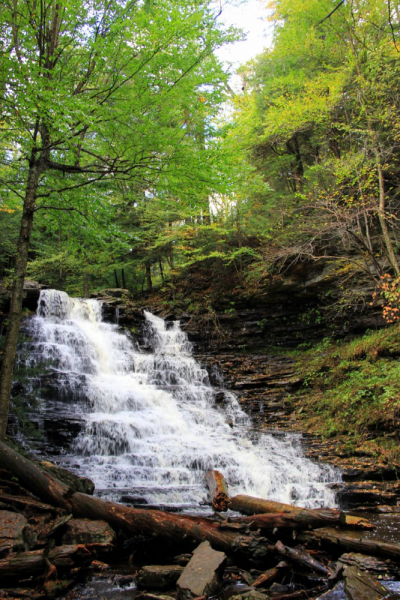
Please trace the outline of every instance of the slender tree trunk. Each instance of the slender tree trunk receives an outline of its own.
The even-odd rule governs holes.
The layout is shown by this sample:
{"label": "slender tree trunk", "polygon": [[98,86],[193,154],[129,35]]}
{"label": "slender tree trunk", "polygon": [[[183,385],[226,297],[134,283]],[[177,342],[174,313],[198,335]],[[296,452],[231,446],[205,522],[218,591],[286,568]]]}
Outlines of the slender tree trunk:
{"label": "slender tree trunk", "polygon": [[122,285],[125,290],[126,288],[125,275],[124,270],[122,267],[121,271]]}
{"label": "slender tree trunk", "polygon": [[83,273],[83,296],[84,298],[88,298],[89,296],[89,276],[87,272],[85,270]]}
{"label": "slender tree trunk", "polygon": [[159,268],[162,281],[164,281],[164,276],[162,262],[161,257],[159,260]]}
{"label": "slender tree trunk", "polygon": [[147,289],[151,291],[152,290],[152,286],[151,267],[151,261],[149,260],[147,260],[145,265],[146,267],[146,273],[147,285]]}
{"label": "slender tree trunk", "polygon": [[300,190],[304,189],[303,188],[304,168],[301,154],[299,142],[298,137],[296,134],[294,137],[294,146],[296,158],[296,177],[299,187]]}
{"label": "slender tree trunk", "polygon": [[379,152],[376,152],[379,187],[379,207],[378,216],[389,261],[397,276],[400,276],[400,268],[394,250],[390,236],[385,215],[385,209],[386,199],[384,187],[384,180],[382,166],[379,154]]}
{"label": "slender tree trunk", "polygon": [[42,170],[39,162],[32,158],[30,163],[26,191],[24,201],[15,265],[8,326],[0,375],[0,441],[5,438],[8,419],[10,397],[13,373],[22,309],[24,281],[26,272],[35,208],[35,204],[39,180]]}
{"label": "slender tree trunk", "polygon": [[114,273],[116,288],[120,288],[119,280],[118,279],[117,271],[118,270],[114,269]]}
{"label": "slender tree trunk", "polygon": [[[240,250],[242,247],[242,233],[240,216],[239,205],[237,206],[236,215],[236,220],[238,239],[238,249]],[[239,267],[240,279],[242,279],[243,269],[243,259],[241,253],[239,256]]]}
{"label": "slender tree trunk", "polygon": [[369,250],[372,256],[373,252],[373,248],[370,233],[370,231],[368,219],[366,212],[364,212],[364,219],[365,225],[366,237],[368,245]]}

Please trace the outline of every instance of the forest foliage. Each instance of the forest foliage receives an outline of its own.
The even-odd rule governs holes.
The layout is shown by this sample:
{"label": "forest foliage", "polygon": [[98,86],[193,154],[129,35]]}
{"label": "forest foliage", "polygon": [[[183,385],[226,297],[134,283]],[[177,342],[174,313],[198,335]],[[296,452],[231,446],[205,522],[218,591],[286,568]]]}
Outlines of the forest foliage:
{"label": "forest foliage", "polygon": [[[27,2],[16,27],[25,46],[7,51],[4,39],[1,79],[3,105],[7,116],[0,131],[1,224],[0,267],[2,277],[12,276],[29,144],[29,137],[36,118],[50,115],[51,129],[64,135],[53,160],[87,166],[96,163],[96,172],[87,186],[88,173],[52,169],[41,179],[27,274],[41,282],[78,294],[116,285],[135,292],[164,283],[191,265],[234,269],[243,283],[268,277],[298,261],[327,261],[348,277],[369,278],[384,295],[388,274],[396,282],[400,272],[398,253],[400,106],[400,12],[398,0],[353,0],[340,3],[329,0],[276,0],[265,4],[274,31],[273,42],[263,53],[240,69],[244,91],[232,95],[225,70],[215,56],[214,49],[239,37],[237,32],[225,30],[214,4],[206,1],[151,0],[124,5],[123,15],[116,4],[97,24],[105,32],[92,39],[66,39],[52,84],[38,88],[34,49],[34,3]],[[102,83],[115,72],[123,82],[108,98]],[[86,68],[86,93],[70,94]],[[72,20],[80,2],[64,3]],[[94,69],[91,55],[100,56]],[[92,19],[88,3],[85,19]]]}

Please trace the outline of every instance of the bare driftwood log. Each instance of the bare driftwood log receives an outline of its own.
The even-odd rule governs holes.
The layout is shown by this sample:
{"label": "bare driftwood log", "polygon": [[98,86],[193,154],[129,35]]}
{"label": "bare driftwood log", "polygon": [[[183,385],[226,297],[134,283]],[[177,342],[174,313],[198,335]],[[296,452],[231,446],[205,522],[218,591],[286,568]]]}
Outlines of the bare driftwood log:
{"label": "bare driftwood log", "polygon": [[286,546],[279,540],[275,545],[275,550],[280,554],[291,561],[307,567],[326,576],[331,575],[331,570],[318,561],[313,558],[305,551],[301,552]]}
{"label": "bare driftwood log", "polygon": [[343,549],[358,552],[365,554],[375,556],[384,556],[398,561],[400,557],[400,545],[380,541],[371,539],[364,539],[357,533],[353,531],[346,531],[342,532],[332,528],[323,528],[314,531],[306,532],[302,532],[298,534],[297,539],[302,542],[316,541],[321,545],[336,546]]}
{"label": "bare driftwood log", "polygon": [[300,514],[302,519],[306,519],[309,514],[310,522],[317,522],[321,524],[311,526],[319,527],[323,527],[336,524],[354,527],[364,529],[371,529],[375,526],[361,517],[355,517],[347,515],[336,509],[308,509],[278,502],[267,500],[245,495],[237,495],[230,499],[230,509],[248,515],[255,515],[267,513],[279,513],[294,516]]}
{"label": "bare driftwood log", "polygon": [[219,512],[228,510],[230,500],[229,497],[227,485],[224,477],[220,471],[216,470],[209,470],[205,476],[205,480],[209,489],[211,501],[213,508]]}
{"label": "bare driftwood log", "polygon": [[46,502],[58,505],[77,517],[85,517],[91,519],[105,520],[110,524],[128,531],[134,535],[141,534],[152,536],[158,536],[173,543],[209,541],[214,548],[229,552],[238,552],[258,558],[266,555],[269,551],[264,539],[257,534],[242,533],[238,530],[221,529],[217,522],[204,518],[183,516],[156,510],[144,510],[131,508],[112,502],[105,501],[89,495],[74,491],[48,474],[42,471],[30,461],[4,444],[0,441],[0,466],[7,469],[23,483],[28,490]]}

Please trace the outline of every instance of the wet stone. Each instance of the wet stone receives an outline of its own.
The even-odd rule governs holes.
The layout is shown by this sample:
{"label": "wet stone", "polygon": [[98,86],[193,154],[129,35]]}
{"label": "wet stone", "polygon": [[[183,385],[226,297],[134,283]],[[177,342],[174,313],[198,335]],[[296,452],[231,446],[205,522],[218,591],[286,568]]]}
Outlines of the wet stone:
{"label": "wet stone", "polygon": [[344,571],[345,586],[345,590],[349,600],[379,600],[385,598],[387,595],[387,590],[375,579],[355,567],[346,567]]}
{"label": "wet stone", "polygon": [[26,518],[20,514],[5,510],[0,510],[0,556],[10,550],[20,551],[25,549],[23,533],[27,523]]}
{"label": "wet stone", "polygon": [[111,544],[116,540],[116,535],[114,531],[108,523],[100,520],[96,521],[88,519],[71,519],[66,526],[66,531],[62,539],[63,544]]}
{"label": "wet stone", "polygon": [[184,570],[177,583],[178,597],[181,600],[188,600],[192,598],[207,595],[212,595],[218,592],[222,585],[222,575],[226,561],[226,555],[222,552],[216,551],[212,549],[208,541],[202,543],[196,548],[190,561]]}
{"label": "wet stone", "polygon": [[88,478],[78,476],[68,470],[53,464],[47,461],[40,462],[40,467],[51,475],[67,485],[75,491],[91,495],[93,494],[95,487],[94,483]]}
{"label": "wet stone", "polygon": [[262,593],[258,591],[254,590],[250,590],[252,591],[247,591],[242,594],[238,595],[232,596],[230,600],[267,600],[271,598],[271,596],[266,593]]}
{"label": "wet stone", "polygon": [[366,507],[372,507],[380,505],[396,505],[400,496],[400,486],[398,483],[386,482],[375,482],[377,481],[367,482],[346,482],[332,485],[331,488],[337,490],[337,495],[338,501],[342,509],[347,510],[353,509],[359,506]]}
{"label": "wet stone", "polygon": [[329,590],[316,598],[316,600],[343,600],[345,597],[344,586],[343,582],[339,582],[335,587],[330,590]]}
{"label": "wet stone", "polygon": [[400,568],[397,563],[389,559],[379,559],[379,558],[358,553],[345,553],[340,558],[340,563],[350,566],[354,566],[364,571],[368,571],[369,573],[381,577],[383,576],[390,577],[399,575]]}
{"label": "wet stone", "polygon": [[144,566],[139,572],[137,576],[137,584],[139,588],[146,589],[169,590],[175,588],[176,583],[183,571],[183,567],[179,565],[156,565],[154,566]]}

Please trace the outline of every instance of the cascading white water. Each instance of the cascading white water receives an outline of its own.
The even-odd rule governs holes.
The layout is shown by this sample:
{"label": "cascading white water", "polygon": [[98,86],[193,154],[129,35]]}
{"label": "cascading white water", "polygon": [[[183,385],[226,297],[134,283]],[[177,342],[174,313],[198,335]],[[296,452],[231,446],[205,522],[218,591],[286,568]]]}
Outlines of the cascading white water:
{"label": "cascading white water", "polygon": [[326,483],[338,479],[335,470],[306,459],[302,453],[299,436],[289,435],[281,437],[253,432],[250,421],[240,408],[234,395],[226,394],[229,405],[222,410],[214,402],[215,390],[210,386],[207,373],[191,356],[191,345],[177,322],[167,324],[160,318],[146,312],[148,342],[155,350],[151,353],[140,352],[128,337],[114,325],[101,321],[101,304],[95,300],[70,299],[65,292],[47,290],[42,292],[32,330],[35,340],[30,359],[32,366],[50,360],[63,398],[68,399],[70,416],[81,414],[85,426],[61,459],[62,463],[93,479],[100,494],[117,499],[123,494],[159,505],[197,506],[206,501],[207,492],[202,479],[209,468],[218,468],[225,476],[232,494],[243,493],[306,506],[334,505],[334,496]]}

